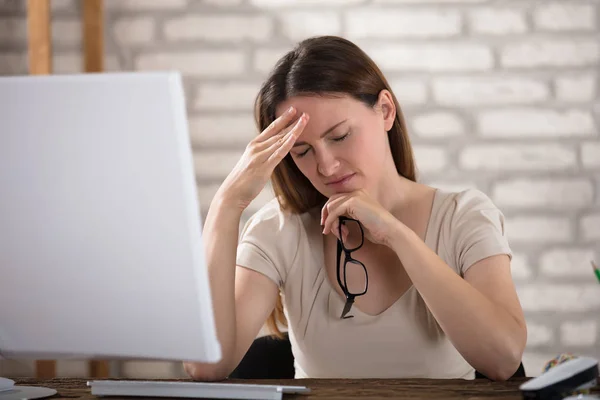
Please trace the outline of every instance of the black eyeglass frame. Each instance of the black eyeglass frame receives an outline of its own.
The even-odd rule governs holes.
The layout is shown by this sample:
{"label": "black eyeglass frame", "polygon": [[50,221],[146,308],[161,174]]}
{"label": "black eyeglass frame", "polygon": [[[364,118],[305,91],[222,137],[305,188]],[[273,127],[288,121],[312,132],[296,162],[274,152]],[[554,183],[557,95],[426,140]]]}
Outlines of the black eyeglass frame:
{"label": "black eyeglass frame", "polygon": [[[346,298],[346,302],[340,318],[343,319],[352,318],[352,315],[347,315],[352,307],[356,297],[364,295],[368,289],[368,275],[367,270],[364,264],[351,256],[351,253],[360,249],[364,243],[364,232],[362,226],[358,220],[349,217],[341,216],[339,219],[339,224],[338,228],[339,232],[339,238],[337,242],[337,280]],[[364,291],[357,293],[351,293],[348,289],[346,271],[346,264],[351,263],[361,266],[365,274],[365,287]],[[359,245],[353,248],[347,249],[343,242],[342,227],[347,221],[352,221],[357,223],[360,229],[361,235],[361,241]],[[345,256],[343,267],[342,265],[341,258],[342,252]],[[342,271],[343,273],[343,280],[342,277]]]}

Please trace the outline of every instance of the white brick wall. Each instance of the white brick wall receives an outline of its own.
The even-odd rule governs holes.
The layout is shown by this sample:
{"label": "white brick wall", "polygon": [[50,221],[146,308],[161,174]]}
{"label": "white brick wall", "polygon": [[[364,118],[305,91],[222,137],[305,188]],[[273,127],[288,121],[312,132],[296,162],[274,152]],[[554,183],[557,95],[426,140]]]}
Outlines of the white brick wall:
{"label": "white brick wall", "polygon": [[80,19],[72,19],[68,20],[60,20],[52,21],[51,27],[52,35],[52,40],[54,44],[73,47],[80,47],[82,42],[80,32],[81,34],[82,26]]}
{"label": "white brick wall", "polygon": [[591,205],[593,200],[594,192],[594,187],[591,181],[583,179],[547,179],[543,180],[521,179],[514,179],[516,180],[498,182],[494,187],[492,193],[493,198],[496,204],[503,208],[513,207],[516,208],[539,209],[540,207],[558,209],[556,210],[573,209],[579,209]]}
{"label": "white brick wall", "polygon": [[[184,75],[199,198],[204,216],[216,190],[256,132],[252,115],[254,98],[266,74],[295,41],[317,34],[341,35],[355,40],[381,67],[403,108],[422,180],[447,191],[475,187],[487,193],[506,216],[506,229],[514,253],[511,268],[529,324],[528,347],[523,359],[528,375],[538,375],[547,359],[566,351],[600,357],[600,291],[588,263],[593,258],[600,264],[600,54],[599,2],[570,0],[494,2],[487,0],[106,0],[106,70],[112,71],[177,69]],[[74,73],[82,71],[80,6],[76,0],[52,0],[53,20],[54,72]],[[27,74],[26,3],[21,1],[0,1],[0,74]],[[172,377],[184,374],[179,363],[124,362],[121,373],[131,377]],[[33,362],[0,362],[0,375],[33,375]],[[61,360],[58,372],[64,376],[86,375],[86,363]],[[244,214],[241,224],[274,195],[268,185]]]}
{"label": "white brick wall", "polygon": [[113,25],[114,39],[121,45],[136,45],[145,44],[154,40],[156,33],[156,23],[154,19],[150,17],[130,17],[118,19]]}
{"label": "white brick wall", "polygon": [[249,3],[253,6],[269,9],[273,8],[302,7],[310,8],[316,6],[316,5],[324,7],[337,6],[346,6],[364,2],[364,0],[249,0]]}
{"label": "white brick wall", "polygon": [[[594,213],[596,214],[585,215],[581,220],[580,228],[582,239],[588,241],[600,241],[600,213]],[[600,265],[598,261],[596,265]]]}
{"label": "white brick wall", "polygon": [[427,37],[431,38],[453,36],[458,35],[461,30],[461,17],[457,11],[435,11],[431,10],[413,11],[389,9],[376,10],[369,8],[360,8],[345,14],[345,21],[348,37],[352,39],[408,37],[410,38]]}
{"label": "white brick wall", "polygon": [[297,41],[313,35],[340,35],[342,31],[342,26],[341,17],[338,12],[292,11],[294,12],[285,11],[278,14],[278,19],[284,36],[291,40]]}
{"label": "white brick wall", "polygon": [[28,62],[27,61],[27,56],[26,52],[19,51],[21,52],[12,52],[0,53],[0,64],[4,73],[12,75],[13,74],[18,74],[27,69]]}
{"label": "white brick wall", "polygon": [[236,41],[247,40],[259,42],[264,42],[272,35],[273,29],[273,20],[264,16],[231,16],[209,15],[207,16],[187,16],[170,19],[164,23],[164,34],[167,39],[172,41],[203,40],[214,41],[218,42],[225,41]]}
{"label": "white brick wall", "polygon": [[373,45],[366,48],[373,59],[381,68],[391,71],[417,71],[430,72],[479,71],[491,69],[493,65],[493,57],[491,49],[483,45],[473,44],[457,43],[444,46],[429,44],[405,44]]}
{"label": "white brick wall", "polygon": [[595,258],[595,253],[594,249],[571,248],[567,249],[560,248],[556,248],[546,252],[540,257],[540,273],[549,277],[569,278],[574,277],[583,278],[584,282],[590,275],[590,261]]}
{"label": "white brick wall", "polygon": [[582,143],[581,148],[581,154],[583,166],[586,168],[595,169],[600,169],[600,144],[599,140],[594,142],[588,142]]}
{"label": "white brick wall", "polygon": [[533,13],[533,19],[535,27],[540,30],[557,31],[580,30],[593,31],[596,27],[596,12],[594,6],[589,4],[567,4],[564,2],[551,2],[549,3],[540,5]]}
{"label": "white brick wall", "polygon": [[447,164],[447,155],[443,148],[431,146],[419,145],[414,145],[414,155],[419,171],[424,173],[438,171],[442,170]]}
{"label": "white brick wall", "polygon": [[540,324],[531,321],[528,325],[528,329],[527,346],[537,346],[550,344],[554,339],[554,333],[551,327],[546,325]]}
{"label": "white brick wall", "polygon": [[143,70],[162,70],[173,69],[178,70],[187,75],[194,76],[219,77],[232,77],[240,75],[244,70],[245,64],[244,55],[240,51],[232,50],[207,50],[202,52],[184,53],[180,52],[176,53],[172,52],[148,53],[139,56],[136,61],[135,65],[136,69]]}
{"label": "white brick wall", "polygon": [[576,166],[577,162],[576,150],[560,144],[526,144],[507,144],[467,145],[460,155],[460,166],[469,170],[508,171],[517,171],[521,170],[530,171],[549,171],[566,170]]}
{"label": "white brick wall", "polygon": [[243,153],[243,149],[232,151],[216,150],[198,152],[195,158],[195,171],[198,180],[203,181],[219,181],[231,171]]}
{"label": "white brick wall", "polygon": [[512,42],[504,46],[501,52],[501,63],[503,67],[510,68],[567,67],[588,66],[597,65],[600,55],[600,43],[595,39],[575,39],[568,40],[562,39],[533,39],[526,41]]}
{"label": "white brick wall", "polygon": [[522,281],[526,281],[532,277],[533,271],[532,273],[533,268],[531,264],[528,255],[517,252],[513,252],[513,256],[511,262],[511,270],[513,279],[518,282]]}
{"label": "white brick wall", "polygon": [[391,88],[401,105],[410,107],[411,105],[422,104],[426,102],[428,98],[428,93],[427,84],[424,82],[414,78],[410,79],[402,78],[398,78],[394,79],[390,79],[389,82]]}
{"label": "white brick wall", "polygon": [[[241,4],[244,0],[204,0],[204,3],[209,5],[226,7],[233,6]],[[197,1],[199,0],[194,0]]]}
{"label": "white brick wall", "polygon": [[556,96],[557,100],[567,102],[589,102],[594,100],[597,92],[597,77],[593,74],[575,75],[561,76],[556,78],[555,83]]}
{"label": "white brick wall", "polygon": [[508,217],[506,222],[507,230],[507,234],[511,243],[520,244],[524,243],[529,244],[552,244],[571,241],[574,235],[573,229],[568,218],[564,217],[546,216],[517,216],[513,217]]}
{"label": "white brick wall", "polygon": [[458,136],[464,134],[466,130],[465,121],[458,115],[447,112],[431,112],[415,116],[412,121],[413,133],[422,137],[427,138]]}
{"label": "white brick wall", "polygon": [[260,82],[253,83],[243,82],[234,82],[214,83],[206,82],[197,86],[196,91],[197,96],[193,107],[199,111],[230,111],[235,110],[252,111],[254,102],[260,86]]}
{"label": "white brick wall", "polygon": [[479,3],[489,1],[487,0],[372,0],[376,4],[384,4],[388,3],[392,4],[397,3],[399,4],[404,3],[430,3],[434,4],[455,3]]}
{"label": "white brick wall", "polygon": [[525,287],[521,287],[518,291],[521,303],[525,311],[529,312],[536,311],[559,312],[574,312],[581,313],[589,311],[596,312],[600,309],[600,296],[597,295],[598,291],[598,283],[591,281],[591,283],[585,284],[559,284],[533,283]]}
{"label": "white brick wall", "polygon": [[72,10],[74,6],[74,0],[51,0],[50,3],[52,12],[54,12],[66,10]]}
{"label": "white brick wall", "polygon": [[525,13],[521,10],[513,9],[484,8],[472,10],[468,13],[469,23],[472,34],[491,35],[496,35],[519,34],[524,33],[528,30]]}
{"label": "white brick wall", "polygon": [[581,347],[592,346],[596,343],[598,330],[596,321],[592,320],[587,320],[589,321],[567,322],[563,323],[560,328],[562,343],[569,346],[574,346]]}
{"label": "white brick wall", "polygon": [[495,105],[526,104],[534,104],[548,100],[550,96],[550,90],[547,83],[543,80],[534,78],[525,78],[514,76],[499,76],[475,77],[449,77],[434,79],[432,88],[434,99],[439,103],[446,106],[466,106],[471,107]]}
{"label": "white brick wall", "polygon": [[267,48],[257,49],[254,54],[253,69],[258,72],[264,75],[269,72],[277,60],[286,53],[288,49],[280,47],[276,48]]}
{"label": "white brick wall", "polygon": [[26,19],[22,17],[0,17],[0,45],[20,43],[22,44],[26,42],[27,38],[27,30]]}
{"label": "white brick wall", "polygon": [[542,109],[503,109],[499,110],[482,111],[477,120],[479,133],[484,136],[495,137],[523,137],[527,136],[536,137],[569,136],[590,136],[595,134],[597,130],[591,112],[576,110],[558,111]]}
{"label": "white brick wall", "polygon": [[230,116],[226,115],[218,116],[202,116],[190,118],[189,123],[191,139],[193,145],[199,148],[206,148],[212,146],[228,146],[230,147],[246,145],[256,134],[254,127],[254,117],[250,114],[248,115],[238,115]]}
{"label": "white brick wall", "polygon": [[187,4],[186,0],[123,0],[119,1],[109,0],[106,3],[106,8],[110,11],[119,10],[142,11],[146,11],[150,10],[155,11],[176,10],[185,8]]}

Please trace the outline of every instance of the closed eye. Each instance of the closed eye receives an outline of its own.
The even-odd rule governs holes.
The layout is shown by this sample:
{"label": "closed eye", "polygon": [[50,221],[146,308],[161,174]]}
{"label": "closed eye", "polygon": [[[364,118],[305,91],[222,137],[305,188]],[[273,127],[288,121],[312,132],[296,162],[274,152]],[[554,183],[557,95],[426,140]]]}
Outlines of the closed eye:
{"label": "closed eye", "polygon": [[[337,142],[341,142],[347,138],[349,136],[350,132],[348,132],[342,136],[335,138],[330,139],[334,141]],[[300,153],[295,153],[296,157],[300,158],[304,156],[309,152],[310,148],[309,146],[305,151]]]}
{"label": "closed eye", "polygon": [[307,148],[304,152],[300,153],[297,153],[296,155],[297,157],[301,157],[305,156],[308,152],[310,148]]}
{"label": "closed eye", "polygon": [[339,142],[343,141],[344,140],[348,137],[349,134],[347,132],[346,134],[340,137],[334,138],[333,139],[334,141]]}

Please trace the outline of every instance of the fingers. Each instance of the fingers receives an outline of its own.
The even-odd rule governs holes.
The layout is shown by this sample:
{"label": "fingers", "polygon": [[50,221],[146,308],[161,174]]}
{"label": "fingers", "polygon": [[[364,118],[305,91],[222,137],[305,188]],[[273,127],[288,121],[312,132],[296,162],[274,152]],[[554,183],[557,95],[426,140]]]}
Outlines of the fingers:
{"label": "fingers", "polygon": [[274,120],[267,128],[256,137],[257,142],[261,142],[271,137],[279,132],[284,128],[291,122],[293,118],[296,113],[296,109],[294,107],[290,107],[279,117]]}
{"label": "fingers", "polygon": [[[343,241],[347,242],[347,240],[349,232],[348,227],[344,225],[342,225],[341,229],[342,231]],[[339,219],[337,223],[339,226]],[[336,232],[338,228],[336,226]]]}
{"label": "fingers", "polygon": [[291,130],[285,135],[276,140],[271,146],[264,150],[264,152],[268,157],[266,163],[278,164],[283,159],[292,148],[294,143],[306,125],[309,118],[307,114],[303,114],[298,120]]}
{"label": "fingers", "polygon": [[[303,113],[297,121],[281,130],[277,133],[262,141],[255,145],[256,152],[261,152],[266,149],[270,147],[277,142],[283,143],[287,136],[297,125],[302,117]],[[302,131],[298,132],[298,136],[299,135]]]}
{"label": "fingers", "polygon": [[346,196],[345,192],[340,194],[335,194],[330,197],[324,206],[321,211],[321,216],[320,223],[323,227],[325,221],[327,218],[329,209],[328,208],[335,200],[340,198]]}
{"label": "fingers", "polygon": [[339,240],[339,217],[345,214],[346,210],[347,203],[351,198],[351,196],[342,196],[330,202],[326,205],[327,211],[327,216],[325,217],[324,224],[323,234],[333,233]]}

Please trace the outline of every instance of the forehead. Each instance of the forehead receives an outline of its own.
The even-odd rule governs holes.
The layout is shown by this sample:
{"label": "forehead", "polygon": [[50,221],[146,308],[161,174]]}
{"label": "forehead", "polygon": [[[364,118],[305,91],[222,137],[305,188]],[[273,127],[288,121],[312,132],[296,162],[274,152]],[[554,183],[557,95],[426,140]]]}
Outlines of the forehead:
{"label": "forehead", "polygon": [[309,96],[298,96],[290,98],[278,105],[276,109],[276,117],[282,115],[290,106],[294,106],[297,110],[296,117],[298,117],[304,112],[308,114],[310,118],[309,122],[304,132],[309,133],[314,131],[315,133],[324,131],[339,122],[345,119],[351,120],[370,110],[361,102],[346,95],[344,96],[329,97]]}
{"label": "forehead", "polygon": [[358,101],[346,95],[332,96],[298,96],[292,97],[279,104],[276,109],[276,117],[280,116],[286,109],[293,105],[298,111],[298,116],[303,112],[311,114],[311,117],[333,113],[343,113],[355,107]]}

